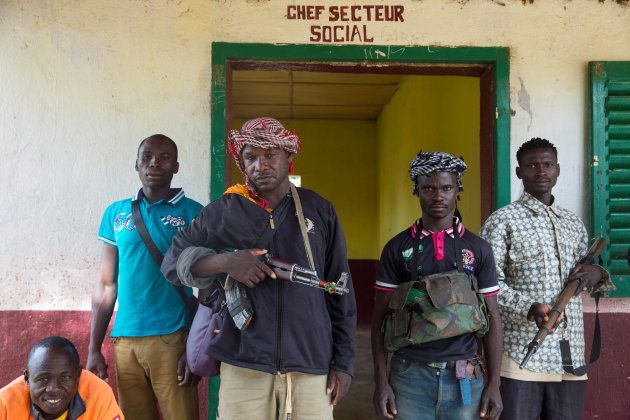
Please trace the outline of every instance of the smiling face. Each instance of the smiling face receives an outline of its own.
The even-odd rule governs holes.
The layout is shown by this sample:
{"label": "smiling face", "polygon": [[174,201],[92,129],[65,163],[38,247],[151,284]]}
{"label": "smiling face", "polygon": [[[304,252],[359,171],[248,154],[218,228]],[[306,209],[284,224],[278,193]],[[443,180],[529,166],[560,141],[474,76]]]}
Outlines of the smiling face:
{"label": "smiling face", "polygon": [[422,220],[424,226],[433,231],[442,230],[452,226],[452,216],[455,209],[458,192],[456,174],[449,172],[434,172],[425,176],[421,175],[417,177],[418,187],[418,195],[422,212]]}
{"label": "smiling face", "polygon": [[524,190],[542,202],[550,205],[551,193],[553,188],[556,184],[560,172],[560,168],[557,161],[557,157],[553,150],[548,148],[542,148],[528,150],[523,154],[516,169],[516,176],[523,181]]}
{"label": "smiling face", "polygon": [[35,350],[29,359],[28,366],[25,375],[30,391],[30,396],[33,403],[42,413],[46,419],[53,419],[58,417],[67,410],[73,398],[77,391],[81,368],[73,362],[67,351],[63,349],[41,347]]}
{"label": "smiling face", "polygon": [[177,151],[171,142],[160,138],[149,138],[143,142],[139,149],[135,167],[138,172],[143,186],[155,190],[170,188],[170,184],[174,174],[178,172],[179,166],[177,159]]}
{"label": "smiling face", "polygon": [[287,152],[279,148],[267,149],[248,145],[243,148],[241,155],[245,172],[259,193],[263,194],[272,193],[282,188],[283,192],[288,186],[288,172],[289,164],[292,158]]}

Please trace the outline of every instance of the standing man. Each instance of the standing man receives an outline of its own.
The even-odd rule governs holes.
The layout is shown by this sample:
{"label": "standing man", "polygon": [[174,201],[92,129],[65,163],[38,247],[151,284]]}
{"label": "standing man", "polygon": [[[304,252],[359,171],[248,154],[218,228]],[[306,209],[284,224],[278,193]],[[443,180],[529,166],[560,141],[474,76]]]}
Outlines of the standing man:
{"label": "standing man", "polygon": [[516,155],[518,163],[516,174],[523,182],[524,192],[517,201],[494,212],[488,219],[482,229],[481,235],[492,244],[501,292],[498,300],[504,327],[504,338],[501,371],[501,392],[505,405],[502,418],[513,420],[558,419],[580,419],[582,415],[586,375],[579,377],[563,371],[559,340],[564,336],[569,338],[573,360],[579,364],[584,358],[584,344],[582,302],[580,298],[571,299],[567,307],[559,331],[548,336],[530,359],[526,369],[519,369],[518,361],[523,357],[523,350],[547,319],[547,315],[567,280],[580,280],[580,291],[589,291],[610,282],[608,273],[597,265],[576,265],[588,249],[588,235],[583,223],[576,215],[558,206],[552,192],[560,172],[556,147],[546,139],[534,138],[521,145]]}
{"label": "standing man", "polygon": [[[159,419],[157,404],[165,420],[198,419],[197,378],[191,374],[185,362],[185,348],[188,320],[187,307],[175,288],[164,277],[138,232],[132,213],[132,200],[138,200],[140,213],[150,237],[162,253],[166,252],[175,234],[189,225],[203,206],[184,196],[183,189],[171,189],[172,176],[178,172],[177,147],[174,141],[160,133],[143,140],[139,146],[135,168],[139,175],[142,187],[134,197],[115,202],[106,209],[99,230],[99,238],[103,243],[99,276],[92,298],[92,321],[87,368],[105,380],[108,376],[107,366],[100,349],[117,299],[118,311],[111,334],[114,344],[119,402],[126,417],[130,419]],[[191,296],[191,289],[186,289],[184,294]]]}
{"label": "standing man", "polygon": [[[409,173],[414,186],[413,194],[418,196],[423,217],[390,240],[382,251],[379,273],[375,283],[376,299],[372,322],[372,345],[375,381],[374,406],[380,418],[419,420],[497,418],[502,408],[499,386],[499,375],[501,347],[501,325],[496,302],[498,288],[491,249],[487,243],[466,229],[458,218],[454,217],[459,192],[463,191],[461,177],[467,168],[463,160],[442,152],[420,153],[411,162]],[[479,364],[481,349],[477,348],[476,327],[467,324],[472,317],[439,312],[437,324],[430,324],[420,316],[436,310],[433,306],[445,307],[438,301],[464,301],[462,291],[472,297],[471,307],[479,307],[477,294],[472,291],[475,279],[478,285],[477,293],[482,295],[489,314],[489,321],[482,315],[484,327],[483,346],[487,365],[488,381],[485,385]],[[383,329],[386,317],[394,318],[402,312],[405,318],[398,327],[409,328],[393,356],[388,378],[386,345],[390,340],[388,333],[394,321]],[[430,274],[434,279],[438,273],[449,273],[448,283],[431,283],[439,286],[434,289],[428,282]],[[425,291],[406,288],[416,280],[426,287]],[[454,275],[465,278],[465,283],[454,283]],[[449,325],[438,332],[431,332],[440,324]],[[407,310],[392,312],[392,306],[403,307]],[[447,290],[439,299],[436,292]],[[408,301],[414,293],[418,300]],[[463,284],[459,290],[454,284]],[[400,296],[400,292],[405,290],[405,296]]]}
{"label": "standing man", "polygon": [[[256,118],[245,123],[240,130],[232,130],[229,135],[229,148],[244,176],[245,184],[230,187],[221,198],[205,207],[197,220],[175,238],[162,266],[163,271],[171,281],[206,287],[216,274],[225,273],[234,281],[246,286],[246,295],[240,307],[250,307],[254,314],[238,328],[230,314],[225,316],[222,330],[209,347],[210,354],[221,362],[218,419],[249,419],[255,416],[266,419],[332,419],[333,406],[342,400],[350,385],[355,353],[356,306],[351,280],[346,285],[350,293],[342,295],[278,279],[273,270],[258,258],[268,253],[304,267],[310,266],[303,235],[309,239],[315,269],[321,279],[335,281],[349,271],[344,234],[332,204],[312,191],[298,188],[305,225],[302,233],[288,178],[294,155],[300,150],[300,139],[272,118]],[[270,239],[260,240],[270,233]]]}

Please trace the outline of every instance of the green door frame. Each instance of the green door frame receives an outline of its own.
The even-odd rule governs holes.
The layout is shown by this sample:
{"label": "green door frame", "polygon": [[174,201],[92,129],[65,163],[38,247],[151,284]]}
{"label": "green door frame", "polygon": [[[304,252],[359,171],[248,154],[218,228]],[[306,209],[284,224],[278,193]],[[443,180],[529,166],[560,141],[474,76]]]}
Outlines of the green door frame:
{"label": "green door frame", "polygon": [[510,203],[510,123],[509,92],[509,49],[505,47],[449,47],[350,45],[288,44],[266,44],[213,42],[212,48],[211,116],[210,200],[220,198],[225,186],[226,148],[226,118],[228,114],[228,95],[229,62],[238,60],[271,62],[280,61],[319,63],[326,63],[387,64],[413,65],[422,64],[485,64],[492,66],[494,79],[493,87],[496,121],[494,125],[494,159],[495,165],[493,169],[494,191],[493,203],[496,209]]}

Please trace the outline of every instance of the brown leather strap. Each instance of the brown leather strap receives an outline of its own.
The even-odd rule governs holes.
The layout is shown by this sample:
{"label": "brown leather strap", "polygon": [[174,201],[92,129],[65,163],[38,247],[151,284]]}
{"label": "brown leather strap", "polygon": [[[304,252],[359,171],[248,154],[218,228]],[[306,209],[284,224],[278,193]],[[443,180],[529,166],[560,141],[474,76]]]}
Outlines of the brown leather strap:
{"label": "brown leather strap", "polygon": [[296,187],[290,181],[290,188],[293,199],[295,204],[296,210],[297,215],[304,244],[306,250],[309,263],[311,270],[316,271],[313,258],[309,240],[308,238],[306,225],[300,200]]}

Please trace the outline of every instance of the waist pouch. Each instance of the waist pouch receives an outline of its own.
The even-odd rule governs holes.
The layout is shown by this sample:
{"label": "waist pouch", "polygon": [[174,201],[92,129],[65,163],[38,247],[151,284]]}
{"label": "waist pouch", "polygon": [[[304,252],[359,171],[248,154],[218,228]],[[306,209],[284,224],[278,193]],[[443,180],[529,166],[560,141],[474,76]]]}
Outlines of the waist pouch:
{"label": "waist pouch", "polygon": [[465,272],[452,271],[425,276],[419,280],[402,283],[393,294],[389,303],[390,312],[386,315],[383,327],[385,348],[390,353],[409,345],[415,345],[456,336],[467,333],[474,333],[481,338],[488,330],[489,323],[487,310],[483,296],[479,293],[476,277]]}

